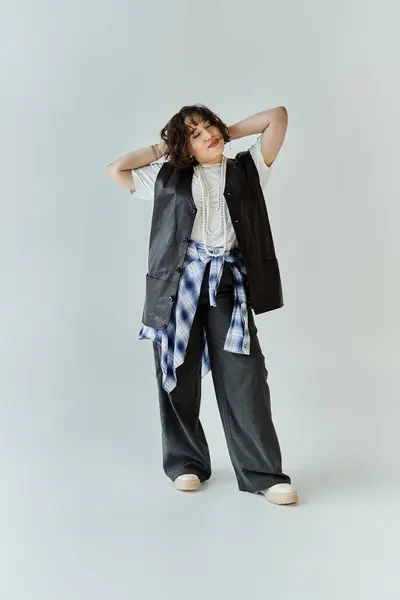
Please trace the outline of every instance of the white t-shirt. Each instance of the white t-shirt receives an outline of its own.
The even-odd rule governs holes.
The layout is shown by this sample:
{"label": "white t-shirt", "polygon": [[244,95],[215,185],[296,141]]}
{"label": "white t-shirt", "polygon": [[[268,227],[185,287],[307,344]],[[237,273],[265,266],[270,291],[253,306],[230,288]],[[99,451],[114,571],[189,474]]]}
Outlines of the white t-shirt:
{"label": "white t-shirt", "polygon": [[[129,191],[130,194],[150,201],[154,201],[154,195],[155,181],[160,169],[165,162],[163,158],[143,167],[132,170],[132,175],[135,186],[135,192]],[[203,236],[200,204],[201,194],[201,190],[200,183],[195,172],[192,179],[192,193],[194,202],[198,211],[195,218],[191,235],[191,239],[198,242],[203,243]],[[269,167],[265,164],[264,159],[261,153],[260,144],[261,136],[259,136],[249,149],[256,166],[259,175],[261,187],[264,194],[273,164]],[[211,206],[218,202],[218,181],[220,174],[220,164],[215,164],[203,165],[203,172],[210,190],[210,200]],[[231,249],[238,244],[228,209],[227,212],[227,250]],[[207,234],[207,244],[211,247],[223,246],[223,231],[219,233],[211,235]],[[208,225],[209,230],[213,232],[219,228],[220,218],[219,212],[211,210]]]}

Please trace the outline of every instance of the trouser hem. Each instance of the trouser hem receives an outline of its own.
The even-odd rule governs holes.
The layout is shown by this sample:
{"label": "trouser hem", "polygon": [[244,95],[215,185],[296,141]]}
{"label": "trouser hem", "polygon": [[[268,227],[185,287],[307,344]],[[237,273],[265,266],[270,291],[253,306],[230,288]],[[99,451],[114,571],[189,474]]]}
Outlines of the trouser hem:
{"label": "trouser hem", "polygon": [[211,477],[211,473],[205,473],[195,469],[184,469],[184,468],[174,472],[169,472],[165,474],[173,481],[179,476],[185,474],[194,474],[198,476],[201,482],[205,482],[206,481]]}
{"label": "trouser hem", "polygon": [[271,487],[276,484],[285,483],[291,484],[291,480],[289,476],[278,477],[278,476],[271,479],[267,479],[264,484],[258,483],[256,487],[247,487],[242,485],[238,485],[239,491],[247,492],[256,494],[261,492]]}

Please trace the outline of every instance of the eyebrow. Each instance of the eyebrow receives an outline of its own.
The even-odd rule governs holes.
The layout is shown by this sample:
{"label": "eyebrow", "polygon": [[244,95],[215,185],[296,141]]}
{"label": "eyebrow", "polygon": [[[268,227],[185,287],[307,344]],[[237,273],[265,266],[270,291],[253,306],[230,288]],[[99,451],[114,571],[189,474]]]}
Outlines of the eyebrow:
{"label": "eyebrow", "polygon": [[192,135],[194,134],[197,129],[197,126],[193,127],[195,128],[189,126],[189,134]]}
{"label": "eyebrow", "polygon": [[[190,134],[192,135],[196,130],[199,124],[199,123],[196,125],[194,127],[192,123],[188,124],[190,123],[187,124],[190,130]],[[209,123],[211,122],[206,119],[203,119],[199,122],[202,123],[200,122]]]}

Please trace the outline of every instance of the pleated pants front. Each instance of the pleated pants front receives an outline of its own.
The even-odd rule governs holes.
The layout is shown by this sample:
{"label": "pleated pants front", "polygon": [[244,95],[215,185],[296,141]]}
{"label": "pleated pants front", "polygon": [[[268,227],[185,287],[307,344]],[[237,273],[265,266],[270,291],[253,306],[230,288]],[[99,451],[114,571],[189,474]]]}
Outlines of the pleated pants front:
{"label": "pleated pants front", "polygon": [[196,473],[202,482],[209,479],[212,471],[209,446],[199,417],[201,398],[201,375],[203,340],[203,327],[206,332],[213,382],[220,416],[230,458],[236,477],[239,490],[255,493],[278,483],[291,483],[290,477],[282,472],[282,460],[280,446],[273,422],[271,410],[270,389],[267,381],[268,373],[258,337],[252,309],[248,308],[250,340],[251,347],[250,355],[238,354],[224,350],[225,339],[230,323],[234,299],[233,273],[226,262],[217,293],[217,307],[210,306],[208,289],[209,263],[206,268],[197,309],[191,330],[184,362],[176,369],[177,385],[169,394],[162,388],[162,373],[160,365],[160,345],[153,342],[155,365],[161,422],[163,467],[166,474],[171,480],[184,473]]}

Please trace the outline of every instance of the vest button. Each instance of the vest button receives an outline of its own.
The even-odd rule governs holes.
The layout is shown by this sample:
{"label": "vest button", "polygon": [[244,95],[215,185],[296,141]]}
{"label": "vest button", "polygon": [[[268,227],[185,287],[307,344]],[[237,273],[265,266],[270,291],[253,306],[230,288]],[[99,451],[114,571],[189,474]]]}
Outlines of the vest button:
{"label": "vest button", "polygon": [[187,244],[189,241],[189,240],[186,236],[183,241],[183,243]]}
{"label": "vest button", "polygon": [[167,324],[163,324],[162,326],[162,330],[163,328],[164,330],[167,328]]}
{"label": "vest button", "polygon": [[176,270],[176,272],[181,273],[182,269],[182,267],[178,267]]}
{"label": "vest button", "polygon": [[169,298],[170,301],[173,302],[175,298],[172,294]]}
{"label": "vest button", "polygon": [[192,214],[195,214],[196,213],[196,209],[194,208],[192,208],[191,211]]}

